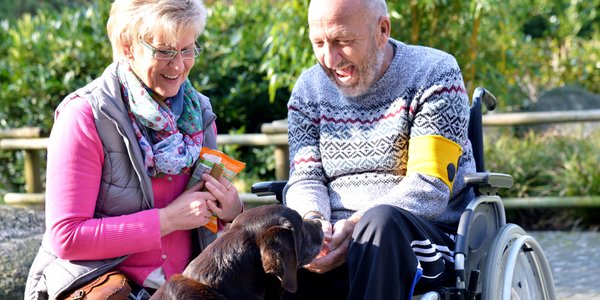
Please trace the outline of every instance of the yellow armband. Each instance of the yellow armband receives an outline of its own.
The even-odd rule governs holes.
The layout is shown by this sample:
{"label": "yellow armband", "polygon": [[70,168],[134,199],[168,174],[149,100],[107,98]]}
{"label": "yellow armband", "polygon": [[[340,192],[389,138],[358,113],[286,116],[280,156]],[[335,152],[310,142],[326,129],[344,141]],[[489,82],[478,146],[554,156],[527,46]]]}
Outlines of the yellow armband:
{"label": "yellow armband", "polygon": [[433,135],[410,138],[409,144],[407,170],[407,175],[414,173],[418,173],[438,178],[442,180],[449,188],[451,192],[457,171],[459,157],[462,155],[462,148],[456,143],[442,136]]}

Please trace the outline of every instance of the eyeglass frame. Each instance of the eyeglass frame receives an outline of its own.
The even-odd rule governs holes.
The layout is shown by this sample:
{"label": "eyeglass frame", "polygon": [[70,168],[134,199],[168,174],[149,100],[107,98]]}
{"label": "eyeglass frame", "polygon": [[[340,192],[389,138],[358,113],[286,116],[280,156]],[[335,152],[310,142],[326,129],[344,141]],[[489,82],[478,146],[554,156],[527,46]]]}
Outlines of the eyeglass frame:
{"label": "eyeglass frame", "polygon": [[[159,49],[149,44],[141,38],[139,38],[139,42],[146,48],[151,51],[152,58],[159,60],[171,60],[175,58],[178,53],[182,56],[183,59],[188,60],[194,59],[198,57],[202,50],[202,48],[196,40],[194,43],[194,48],[192,49],[175,50],[169,49]],[[193,57],[186,57],[184,54],[185,51],[193,51]],[[166,57],[156,57],[156,53],[160,53],[164,55],[168,54],[172,56],[170,58]]]}

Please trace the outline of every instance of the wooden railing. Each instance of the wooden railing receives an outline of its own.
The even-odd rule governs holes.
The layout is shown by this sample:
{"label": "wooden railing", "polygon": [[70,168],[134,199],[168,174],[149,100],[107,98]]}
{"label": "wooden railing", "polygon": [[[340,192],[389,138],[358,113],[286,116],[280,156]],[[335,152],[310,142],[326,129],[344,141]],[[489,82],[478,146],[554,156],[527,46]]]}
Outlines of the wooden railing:
{"label": "wooden railing", "polygon": [[[43,204],[45,199],[41,180],[41,165],[40,163],[41,155],[40,151],[46,151],[49,139],[46,137],[42,137],[38,128],[20,128],[0,131],[0,150],[13,150],[25,152],[24,163],[25,189],[25,193],[8,193],[4,195],[4,202],[11,204],[29,206],[35,206]],[[287,133],[261,133],[259,134],[243,134],[239,135],[221,134],[217,136],[218,145],[264,146],[275,145],[274,153],[276,169],[275,172],[276,178],[282,180],[287,179],[289,171]],[[242,194],[243,200],[255,202],[259,203],[264,202],[266,203],[275,201],[273,197],[259,198],[250,194]]]}
{"label": "wooden railing", "polygon": [[5,202],[10,203],[37,204],[43,201],[43,188],[41,180],[41,164],[39,151],[46,149],[47,139],[41,136],[41,128],[34,128],[28,127],[22,128],[0,130],[0,150],[21,150],[25,152],[24,159],[25,194],[13,193],[8,193],[5,197]]}
{"label": "wooden railing", "polygon": [[537,112],[504,113],[492,114],[483,115],[483,126],[504,126],[531,125],[582,122],[593,122],[600,121],[600,109],[592,109],[594,110],[576,111],[559,111]]}
{"label": "wooden railing", "polygon": [[[46,151],[48,138],[41,136],[40,128],[21,128],[17,129],[0,130],[0,150],[25,151],[24,161],[25,193],[6,193],[4,200],[8,203],[39,204],[43,203],[44,199],[41,180],[40,151]],[[277,179],[284,180],[288,178],[289,170],[289,153],[287,135],[287,120],[278,120],[263,125],[261,129],[262,133],[234,135],[225,134],[217,135],[218,145],[266,146],[275,145],[274,154],[276,167],[275,174]],[[593,122],[600,121],[600,110],[545,112],[487,114],[483,116],[483,125],[489,127],[501,126],[532,125],[554,123],[579,122]],[[263,201],[270,202],[275,201],[270,197],[257,199],[254,195],[244,194],[242,198],[252,201]],[[591,202],[599,204],[600,200],[595,200]],[[582,203],[575,199],[573,203]]]}

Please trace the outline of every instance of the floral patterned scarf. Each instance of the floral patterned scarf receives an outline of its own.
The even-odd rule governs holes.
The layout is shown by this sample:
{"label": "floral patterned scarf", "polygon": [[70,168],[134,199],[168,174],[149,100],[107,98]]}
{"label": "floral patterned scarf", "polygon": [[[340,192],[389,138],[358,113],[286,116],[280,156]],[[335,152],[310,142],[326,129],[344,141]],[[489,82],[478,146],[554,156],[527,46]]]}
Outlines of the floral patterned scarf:
{"label": "floral patterned scarf", "polygon": [[148,173],[152,177],[158,177],[164,174],[177,174],[188,172],[199,156],[203,141],[203,128],[201,104],[197,94],[187,78],[176,95],[165,100],[166,107],[159,104],[152,97],[153,91],[149,88],[136,76],[127,63],[120,63],[118,69],[118,75],[123,97],[128,107],[131,121],[144,157],[144,163]]}

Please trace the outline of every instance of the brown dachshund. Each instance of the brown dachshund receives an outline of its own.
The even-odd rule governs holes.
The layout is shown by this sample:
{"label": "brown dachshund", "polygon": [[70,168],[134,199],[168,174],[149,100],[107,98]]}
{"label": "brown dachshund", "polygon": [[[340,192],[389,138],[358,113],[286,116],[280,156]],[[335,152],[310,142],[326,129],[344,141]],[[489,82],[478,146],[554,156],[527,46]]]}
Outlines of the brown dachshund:
{"label": "brown dachshund", "polygon": [[249,209],[236,218],[229,229],[222,234],[188,265],[182,275],[173,276],[158,293],[159,299],[241,299],[245,300],[260,299],[280,299],[284,289],[294,293],[297,288],[297,269],[314,259],[321,249],[323,234],[319,221],[303,220],[297,212],[282,205],[268,205]]}

